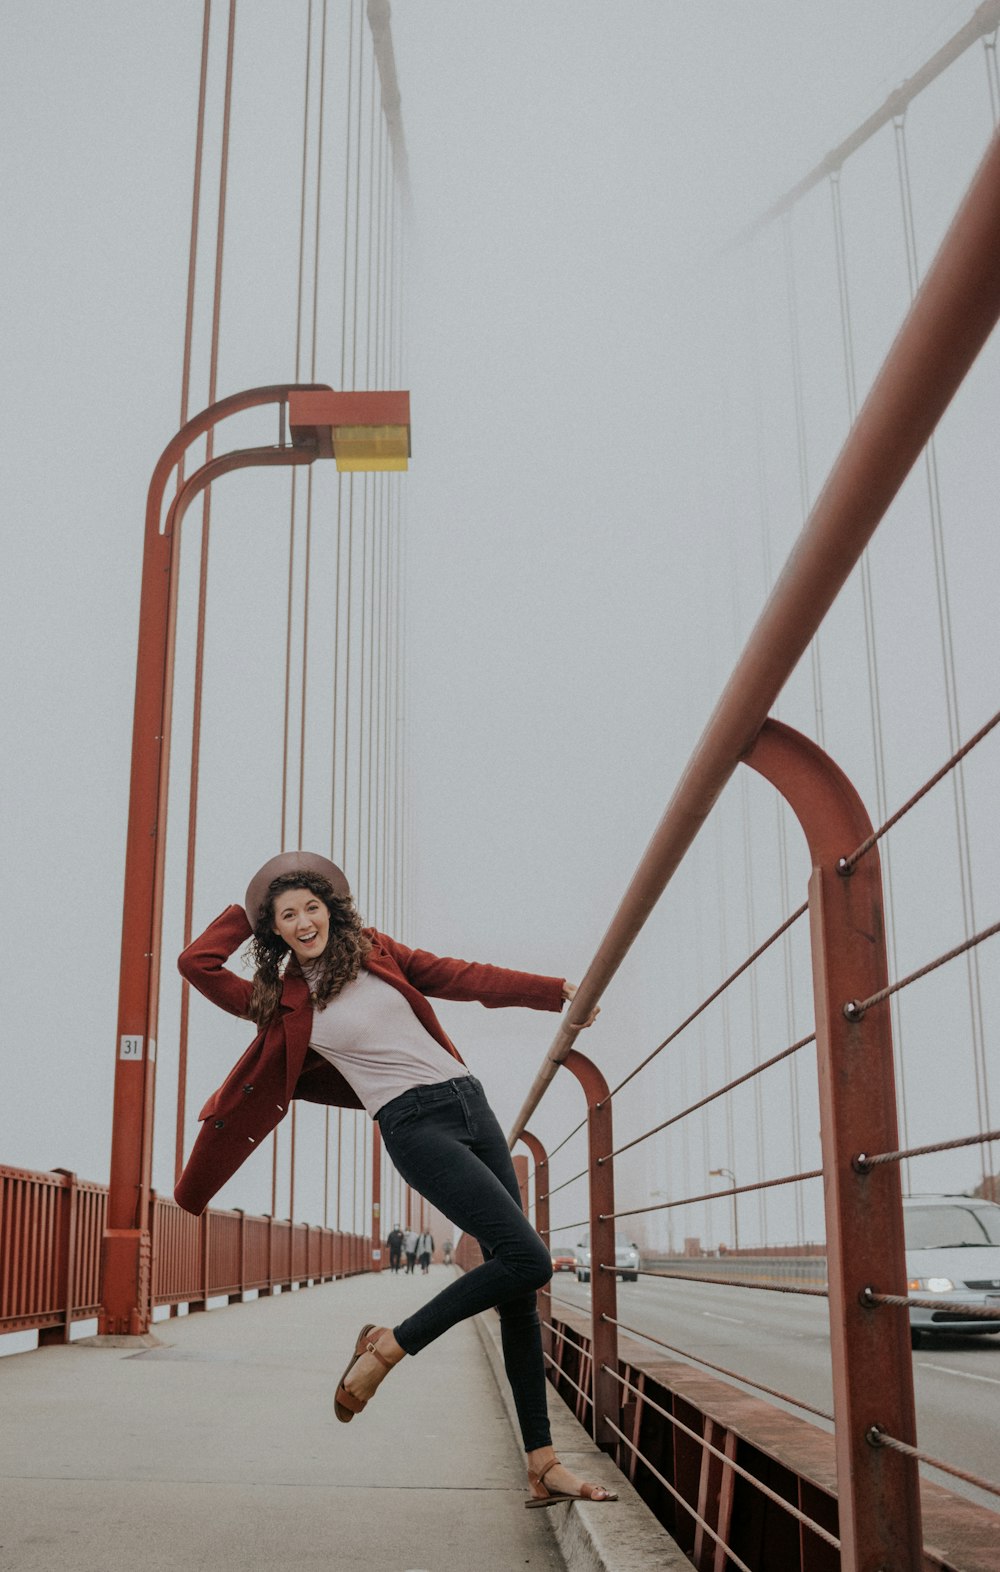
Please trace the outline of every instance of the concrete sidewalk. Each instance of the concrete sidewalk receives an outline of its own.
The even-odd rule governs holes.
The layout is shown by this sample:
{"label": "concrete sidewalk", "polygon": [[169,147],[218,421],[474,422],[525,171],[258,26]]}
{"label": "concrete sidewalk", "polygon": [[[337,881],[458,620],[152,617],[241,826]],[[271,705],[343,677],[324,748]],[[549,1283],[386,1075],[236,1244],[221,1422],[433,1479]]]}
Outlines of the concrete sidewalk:
{"label": "concrete sidewalk", "polygon": [[72,1344],[0,1360],[0,1569],[13,1572],[233,1572],[244,1569],[391,1572],[555,1572],[564,1565],[547,1512],[526,1512],[523,1460],[475,1325],[463,1324],[391,1375],[367,1411],[346,1426],[334,1420],[331,1397],[361,1323],[394,1323],[451,1279],[441,1266],[426,1277],[363,1276],[156,1325],[163,1346],[140,1351]]}
{"label": "concrete sidewalk", "polygon": [[0,1359],[0,1569],[4,1572],[266,1572],[361,1572],[633,1572],[691,1566],[607,1457],[600,1453],[554,1391],[548,1394],[554,1441],[567,1463],[622,1495],[616,1506],[567,1503],[542,1512],[524,1512],[527,1479],[498,1344],[498,1318],[492,1313],[461,1325],[389,1376],[367,1411],[345,1425],[333,1419],[333,1391],[363,1321],[392,1325],[452,1280],[448,1267],[432,1267],[430,1276],[364,1276],[155,1324],[158,1347],[108,1347],[80,1342]]}

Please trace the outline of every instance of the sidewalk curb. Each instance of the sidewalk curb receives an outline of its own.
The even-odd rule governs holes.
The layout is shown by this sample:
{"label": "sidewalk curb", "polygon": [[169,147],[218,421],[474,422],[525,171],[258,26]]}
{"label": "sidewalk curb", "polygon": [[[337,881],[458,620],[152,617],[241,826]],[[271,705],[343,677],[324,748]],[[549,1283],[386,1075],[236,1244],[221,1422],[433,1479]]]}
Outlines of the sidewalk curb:
{"label": "sidewalk curb", "polygon": [[[584,1503],[548,1508],[546,1512],[568,1572],[648,1572],[652,1566],[667,1572],[691,1572],[692,1563],[662,1527],[628,1480],[597,1446],[550,1383],[547,1398],[555,1448],[562,1460],[592,1480],[618,1492],[619,1503],[606,1505]],[[488,1311],[473,1318],[519,1447],[522,1443],[512,1396],[504,1371],[498,1315]]]}

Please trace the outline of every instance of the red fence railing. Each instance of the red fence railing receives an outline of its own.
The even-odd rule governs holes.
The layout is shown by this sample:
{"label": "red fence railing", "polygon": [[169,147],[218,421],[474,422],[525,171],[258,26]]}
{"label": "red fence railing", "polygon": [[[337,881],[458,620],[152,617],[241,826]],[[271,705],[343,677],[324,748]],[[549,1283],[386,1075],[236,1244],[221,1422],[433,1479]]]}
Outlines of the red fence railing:
{"label": "red fence railing", "polygon": [[[885,835],[995,730],[996,716],[945,761],[916,793],[876,829],[850,779],[816,742],[771,718],[773,708],[1000,316],[1000,138],[996,136],[783,569],[513,1124],[509,1142],[524,1141],[534,1157],[535,1225],[547,1245],[553,1234],[582,1251],[580,1280],[590,1282],[590,1312],[549,1288],[539,1296],[550,1374],[601,1445],[633,1479],[698,1567],[717,1572],[802,1572],[995,1567],[997,1515],[956,1497],[939,1519],[917,1464],[931,1467],[997,1499],[1000,1485],[918,1448],[909,1315],[920,1307],[1000,1325],[998,1304],[926,1297],[938,1283],[907,1280],[901,1170],[913,1158],[1000,1142],[989,1108],[985,1067],[977,1060],[978,1131],[914,1143],[897,1111],[892,1006],[897,994],[1000,935],[1000,922],[973,922],[971,894],[963,899],[965,939],[892,979],[880,853]],[[808,845],[808,891],[792,892],[778,859],[784,918],[777,930],[614,1086],[582,1048],[580,1028],[601,999],[702,829],[716,802],[741,765],[750,766],[791,808]],[[832,1413],[673,1346],[650,1320],[651,1294],[620,1316],[615,1231],[721,1200],[731,1203],[735,1246],[740,1206],[803,1193],[821,1195],[826,1228],[828,1283],[755,1281],[736,1259],[713,1278],[679,1260],[637,1273],[666,1307],[695,1281],[710,1292],[803,1296],[799,1305],[828,1303]],[[685,1106],[671,1114],[648,1076],[623,1099],[623,1090],[706,1014],[744,973],[756,979],[808,913],[814,1029],[773,1046],[750,1040],[751,1067],[736,1075],[724,1051],[724,1084],[679,1096]],[[753,1183],[737,1183],[733,1159],[675,1195],[672,1188],[623,1195],[626,1152],[664,1150],[691,1117],[715,1108],[743,1109],[729,1120],[753,1125],[758,1139]],[[765,1103],[782,1108],[789,1066],[812,1062],[821,1140],[810,1165],[798,1145],[765,1140]],[[559,1110],[572,1098],[584,1116],[562,1139],[542,1145],[534,1115],[558,1076]],[[718,1374],[778,1400],[778,1408],[747,1397],[720,1399]],[[832,1436],[801,1420],[789,1443],[789,1403],[832,1425]],[[567,1222],[550,1227],[550,1199],[575,1194]],[[676,1353],[714,1374],[681,1374],[664,1353]],[[586,1149],[570,1164],[563,1150],[575,1136]],[[620,1128],[638,1108],[647,1128]],[[476,1259],[470,1241],[461,1241],[460,1265]],[[960,821],[965,813],[960,777],[954,776]],[[967,865],[960,863],[963,893],[971,886]]]}
{"label": "red fence railing", "polygon": [[[35,1172],[0,1166],[0,1334],[38,1330],[40,1342],[68,1341],[72,1323],[97,1316],[100,1307],[100,1270],[108,1188],[81,1180],[67,1171]],[[368,1270],[372,1242],[368,1237],[265,1216],[249,1216],[239,1211],[211,1210],[196,1218],[168,1199],[155,1198],[152,1238],[152,1301],[154,1305],[202,1304],[216,1297],[239,1298],[244,1292],[328,1281]]]}

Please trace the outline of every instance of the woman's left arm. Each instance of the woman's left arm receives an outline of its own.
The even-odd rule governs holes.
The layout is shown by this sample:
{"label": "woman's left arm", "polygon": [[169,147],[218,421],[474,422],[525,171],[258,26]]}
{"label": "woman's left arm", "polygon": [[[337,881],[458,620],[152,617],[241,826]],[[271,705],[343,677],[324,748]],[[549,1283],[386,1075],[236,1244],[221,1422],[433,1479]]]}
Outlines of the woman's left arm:
{"label": "woman's left arm", "polygon": [[447,957],[439,957],[420,949],[412,949],[383,934],[378,934],[379,941],[400,967],[409,982],[421,992],[429,996],[459,1001],[477,1001],[489,1008],[522,1007],[558,1012],[567,998],[565,979],[533,974]]}

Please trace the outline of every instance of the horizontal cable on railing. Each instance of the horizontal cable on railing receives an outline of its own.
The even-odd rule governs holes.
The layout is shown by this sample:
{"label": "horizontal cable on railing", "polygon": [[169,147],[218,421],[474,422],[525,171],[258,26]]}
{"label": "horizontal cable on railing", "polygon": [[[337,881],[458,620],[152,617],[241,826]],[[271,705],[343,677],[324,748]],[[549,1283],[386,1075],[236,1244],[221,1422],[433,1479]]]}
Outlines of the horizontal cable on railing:
{"label": "horizontal cable on railing", "polygon": [[[613,1097],[689,1026],[714,1002],[757,960],[808,910],[808,903],[804,903],[794,912],[749,956],[683,1021],[627,1075],[609,1091],[609,1097]],[[602,1101],[597,1106],[604,1106]]]}
{"label": "horizontal cable on railing", "polygon": [[[779,1063],[815,1040],[815,1032],[808,1035],[717,1090],[709,1094],[642,1135],[597,1159],[599,1165],[665,1129]],[[712,1192],[717,1195],[723,1192]]]}
{"label": "horizontal cable on railing", "polygon": [[[601,1319],[616,1326],[621,1330],[634,1334],[685,1359],[691,1360],[754,1389],[787,1402],[832,1423],[834,1419],[833,1415],[801,1400],[706,1359],[702,1356],[668,1343],[652,1334],[631,1326],[607,1315],[602,1315]],[[559,1302],[569,1304],[568,1300]]]}
{"label": "horizontal cable on railing", "polygon": [[811,1288],[773,1282],[759,1283],[736,1279],[713,1277],[709,1278],[703,1275],[655,1271],[639,1267],[636,1272],[641,1276],[669,1280],[673,1279],[694,1282],[707,1286],[728,1286],[757,1291],[795,1294],[814,1297],[828,1298],[828,1291],[824,1289]]}
{"label": "horizontal cable on railing", "polygon": [[658,1203],[648,1206],[622,1210],[609,1214],[599,1214],[600,1220],[605,1221],[625,1216],[631,1216],[744,1194],[781,1186],[791,1183],[823,1177],[823,1169],[800,1172],[782,1177],[727,1189],[722,1189],[677,1200]]}
{"label": "horizontal cable on railing", "polygon": [[913,795],[849,856],[841,859],[838,870],[845,874],[854,868],[859,860],[870,851],[887,832],[892,828],[978,744],[1000,723],[1000,710],[974,735]]}
{"label": "horizontal cable on railing", "polygon": [[[555,1294],[550,1293],[549,1297],[552,1304],[558,1304],[575,1311],[580,1312],[581,1306],[571,1301],[562,1298]],[[543,1321],[542,1326],[549,1325],[552,1330],[559,1335],[563,1335],[558,1328],[551,1324]]]}
{"label": "horizontal cable on railing", "polygon": [[1000,932],[1000,922],[997,922],[912,973],[861,1001],[850,1001],[843,1006],[843,1013],[851,1022],[862,1019],[867,1010],[884,1001],[894,994]]}
{"label": "horizontal cable on railing", "polygon": [[992,1494],[1000,1496],[1000,1486],[994,1483],[930,1456],[910,1445],[888,1435],[877,1426],[872,1426],[867,1433],[869,1444],[876,1446],[885,1446],[914,1458],[932,1467]]}
{"label": "horizontal cable on railing", "polygon": [[840,1549],[840,1540],[819,1524],[769,1487],[697,1432],[688,1426],[627,1379],[606,1365],[601,1366],[604,1371],[638,1396],[643,1403],[654,1410],[738,1475],[746,1480],[762,1494],[780,1506],[803,1525],[814,1532],[836,1549]]}
{"label": "horizontal cable on railing", "polygon": [[753,1572],[746,1564],[683,1496],[659,1471],[632,1440],[608,1417],[604,1416],[606,1424],[621,1440],[633,1455],[638,1458],[663,1487],[675,1498],[682,1508],[725,1553],[728,1562],[740,1572]]}
{"label": "horizontal cable on railing", "polygon": [[557,1153],[586,1125],[587,1121],[586,1117],[578,1123],[560,1143],[550,1150],[548,1155],[550,1163],[552,1157]]}
{"label": "horizontal cable on railing", "polygon": [[550,1235],[558,1232],[562,1232],[577,1228],[589,1228],[589,1219],[585,1218],[583,1220],[562,1225],[550,1229]]}
{"label": "horizontal cable on railing", "polygon": [[982,1305],[972,1305],[961,1302],[939,1298],[935,1300],[917,1297],[881,1293],[867,1286],[860,1295],[861,1301],[867,1307],[879,1305],[900,1308],[920,1307],[946,1313],[949,1318],[970,1318],[991,1320],[1000,1324],[1000,1305],[989,1308]]}
{"label": "horizontal cable on railing", "polygon": [[567,1372],[559,1366],[552,1356],[544,1354],[545,1360],[557,1371],[558,1375],[570,1385],[589,1403],[591,1400],[591,1394],[587,1391],[569,1376]]}
{"label": "horizontal cable on railing", "polygon": [[907,1158],[919,1155],[926,1155],[1000,1140],[1000,1130],[994,1130],[961,1138],[872,1155],[860,1152],[853,1160],[853,1166],[857,1172],[867,1172],[878,1166],[901,1161]]}
{"label": "horizontal cable on railing", "polygon": [[589,1168],[585,1168],[570,1178],[555,1186],[543,1195],[539,1196],[539,1200],[544,1200],[553,1195],[584,1177],[589,1173]]}

